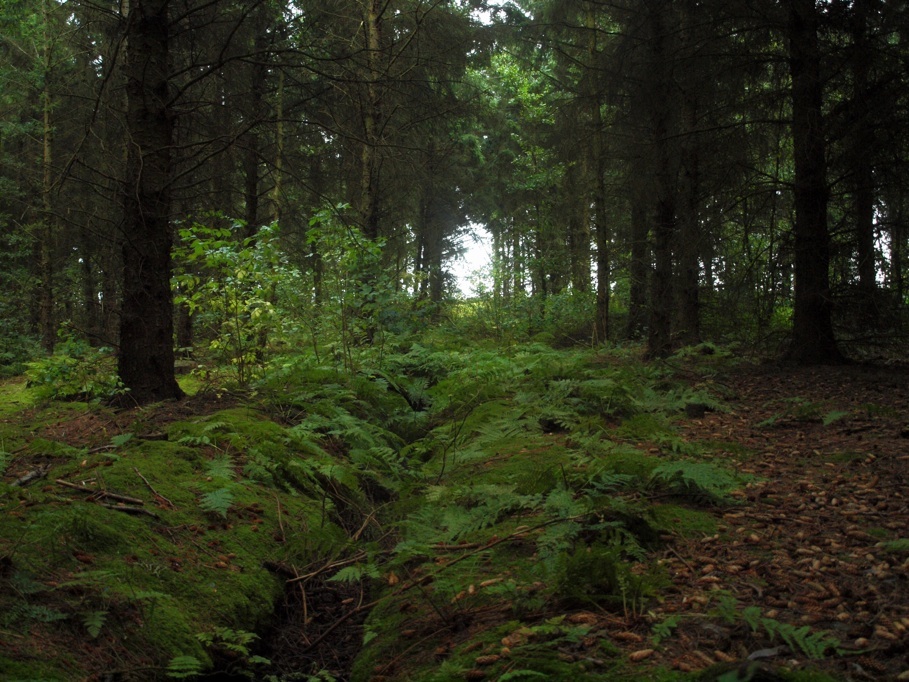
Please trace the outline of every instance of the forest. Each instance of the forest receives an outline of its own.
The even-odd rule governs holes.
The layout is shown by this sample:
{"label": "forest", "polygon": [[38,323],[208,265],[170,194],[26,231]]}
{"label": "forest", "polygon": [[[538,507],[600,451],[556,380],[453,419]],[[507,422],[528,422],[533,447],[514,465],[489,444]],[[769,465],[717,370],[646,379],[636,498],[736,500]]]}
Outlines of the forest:
{"label": "forest", "polygon": [[[909,5],[884,0],[0,0],[0,680],[252,680],[321,682],[415,680],[909,680],[909,357],[909,195]],[[478,253],[489,259],[467,276],[456,276]]]}

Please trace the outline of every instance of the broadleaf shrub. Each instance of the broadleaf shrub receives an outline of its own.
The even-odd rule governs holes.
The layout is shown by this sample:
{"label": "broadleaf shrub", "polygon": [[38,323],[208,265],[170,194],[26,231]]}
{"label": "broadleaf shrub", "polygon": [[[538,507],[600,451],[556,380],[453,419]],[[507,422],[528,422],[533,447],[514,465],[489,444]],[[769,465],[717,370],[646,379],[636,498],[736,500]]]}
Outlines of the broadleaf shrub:
{"label": "broadleaf shrub", "polygon": [[87,401],[107,399],[121,393],[125,390],[117,374],[115,359],[110,348],[94,348],[83,340],[68,336],[59,344],[53,354],[29,363],[26,375],[29,387],[34,389],[41,398],[64,400],[83,400]]}

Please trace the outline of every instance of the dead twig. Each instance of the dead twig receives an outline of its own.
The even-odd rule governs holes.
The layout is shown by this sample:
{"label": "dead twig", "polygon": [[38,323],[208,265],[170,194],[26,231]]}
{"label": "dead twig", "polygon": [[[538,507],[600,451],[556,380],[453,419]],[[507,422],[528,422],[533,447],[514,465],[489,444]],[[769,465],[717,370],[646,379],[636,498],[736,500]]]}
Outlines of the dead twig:
{"label": "dead twig", "polygon": [[130,506],[123,504],[108,504],[99,502],[98,504],[103,507],[109,509],[132,514],[147,515],[159,520],[161,518],[156,513],[141,507]]}
{"label": "dead twig", "polygon": [[[460,556],[440,566],[437,570],[408,582],[392,592],[366,604],[360,604],[343,615],[325,630],[311,643],[303,649],[304,653],[312,650],[328,638],[332,632],[352,617],[370,609],[382,602],[396,597],[414,588],[430,582],[447,569],[467,559],[489,550],[498,545],[556,523],[583,518],[583,514],[565,518],[553,519],[532,527],[523,528],[500,538],[496,538],[479,547]],[[353,563],[347,559],[346,563]]]}
{"label": "dead twig", "polygon": [[286,582],[290,583],[302,581],[306,581],[317,576],[326,571],[356,563],[366,558],[367,554],[364,550],[349,558],[330,562],[325,564],[321,567],[307,574],[293,578]]}
{"label": "dead twig", "polygon": [[280,499],[276,493],[274,496],[276,501],[277,509],[277,519],[279,527],[281,534],[281,542],[284,543],[286,542],[286,538],[285,531],[282,519],[282,509]]}
{"label": "dead twig", "polygon": [[156,491],[152,485],[149,482],[141,473],[136,467],[133,467],[135,472],[143,481],[156,498],[166,503],[172,510],[176,510],[176,506],[167,498]]}

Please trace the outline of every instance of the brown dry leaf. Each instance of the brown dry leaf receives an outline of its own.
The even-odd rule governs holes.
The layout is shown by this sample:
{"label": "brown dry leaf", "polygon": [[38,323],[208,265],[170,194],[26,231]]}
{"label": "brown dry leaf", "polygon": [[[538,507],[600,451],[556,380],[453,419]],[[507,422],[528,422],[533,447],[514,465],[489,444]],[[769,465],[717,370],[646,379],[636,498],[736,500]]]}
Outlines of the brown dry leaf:
{"label": "brown dry leaf", "polygon": [[487,666],[492,665],[500,660],[501,658],[499,655],[494,654],[488,655],[478,656],[475,660],[475,665],[480,666]]}
{"label": "brown dry leaf", "polygon": [[620,641],[633,642],[641,642],[645,639],[642,636],[636,633],[626,631],[624,632],[619,632],[612,635],[613,638]]}
{"label": "brown dry leaf", "polygon": [[510,648],[516,647],[521,645],[526,642],[526,638],[515,634],[511,634],[506,636],[501,639],[501,643],[503,647]]}
{"label": "brown dry leaf", "polygon": [[653,655],[655,650],[653,649],[643,649],[631,653],[628,657],[630,661],[635,662],[643,661]]}

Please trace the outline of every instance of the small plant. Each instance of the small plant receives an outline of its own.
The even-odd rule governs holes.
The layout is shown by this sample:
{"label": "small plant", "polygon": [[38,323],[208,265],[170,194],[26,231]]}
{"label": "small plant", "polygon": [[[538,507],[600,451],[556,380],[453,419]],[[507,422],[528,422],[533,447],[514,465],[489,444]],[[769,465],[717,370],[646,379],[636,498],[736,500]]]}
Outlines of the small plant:
{"label": "small plant", "polygon": [[761,609],[756,606],[750,606],[739,611],[737,598],[727,594],[719,596],[716,613],[729,623],[745,622],[755,634],[763,630],[772,641],[781,639],[791,650],[801,652],[813,659],[822,659],[828,651],[839,651],[840,640],[826,631],[813,632],[809,626],[798,627],[762,615]]}
{"label": "small plant", "polygon": [[652,639],[654,646],[658,646],[662,641],[671,637],[673,633],[681,621],[682,617],[677,614],[673,614],[654,624],[651,629],[653,633]]}
{"label": "small plant", "polygon": [[84,615],[83,619],[83,623],[89,635],[92,639],[96,639],[99,635],[106,621],[108,615],[108,611],[93,611]]}
{"label": "small plant", "polygon": [[29,387],[34,389],[40,398],[63,400],[103,400],[121,394],[124,390],[117,374],[114,358],[110,348],[93,348],[87,342],[70,336],[63,339],[53,354],[29,363],[26,375]]}
{"label": "small plant", "polygon": [[206,330],[204,334],[209,337],[209,349],[218,361],[230,367],[238,384],[244,386],[261,371],[263,364],[263,346],[270,335],[280,328],[280,318],[275,311],[274,298],[280,277],[293,277],[296,272],[284,273],[277,241],[278,227],[274,225],[263,227],[252,237],[243,237],[247,227],[241,222],[235,222],[227,229],[196,223],[178,230],[180,241],[174,252],[177,267],[173,282],[176,303],[185,306]]}
{"label": "small plant", "polygon": [[251,652],[251,646],[259,637],[255,633],[223,627],[217,627],[210,633],[202,633],[197,635],[197,639],[216,656],[222,656],[232,661],[229,672],[233,675],[240,675],[254,680],[257,676],[252,669],[257,666],[269,665],[272,661],[261,656],[256,655]]}
{"label": "small plant", "polygon": [[823,426],[827,426],[850,415],[849,411],[835,410],[829,410],[825,412],[823,405],[800,397],[796,397],[783,400],[786,404],[783,410],[758,423],[758,427],[769,427],[785,421],[808,422],[821,422]]}

